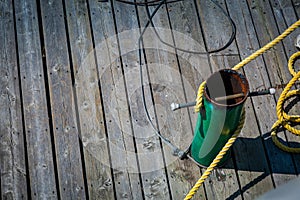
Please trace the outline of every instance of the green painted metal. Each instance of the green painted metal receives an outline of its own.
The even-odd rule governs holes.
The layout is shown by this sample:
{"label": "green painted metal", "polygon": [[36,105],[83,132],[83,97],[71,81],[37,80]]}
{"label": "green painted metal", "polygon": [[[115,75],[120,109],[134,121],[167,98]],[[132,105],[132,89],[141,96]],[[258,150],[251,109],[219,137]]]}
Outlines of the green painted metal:
{"label": "green painted metal", "polygon": [[[212,75],[207,81],[207,85],[204,93],[202,110],[199,112],[196,126],[194,138],[191,145],[191,155],[193,159],[203,166],[209,166],[210,164],[233,134],[239,123],[244,103],[249,93],[248,83],[245,77],[235,71],[225,69],[227,70],[222,70]],[[232,95],[233,94],[243,93],[245,96],[234,100],[229,100],[221,102],[214,101],[215,97]],[[219,166],[223,164],[231,156],[229,151],[224,157],[219,164]]]}

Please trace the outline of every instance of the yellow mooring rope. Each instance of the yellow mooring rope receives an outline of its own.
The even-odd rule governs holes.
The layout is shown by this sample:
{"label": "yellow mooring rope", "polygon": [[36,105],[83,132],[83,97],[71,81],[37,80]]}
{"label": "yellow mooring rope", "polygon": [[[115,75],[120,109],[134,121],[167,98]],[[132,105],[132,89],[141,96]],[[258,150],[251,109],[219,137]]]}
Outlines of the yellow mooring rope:
{"label": "yellow mooring rope", "polygon": [[284,89],[279,98],[276,109],[277,113],[278,119],[274,124],[272,127],[272,132],[271,134],[273,142],[281,149],[284,151],[292,153],[300,153],[300,148],[295,148],[289,147],[283,144],[278,140],[277,135],[277,131],[280,126],[284,127],[285,129],[298,136],[300,136],[300,130],[297,129],[292,127],[291,123],[300,123],[300,115],[289,115],[285,112],[284,111],[283,106],[285,101],[291,97],[298,95],[300,95],[300,90],[290,90],[297,80],[300,80],[300,70],[297,74],[293,67],[296,60],[300,58],[300,52],[297,52],[292,55],[289,60],[288,65],[289,70],[293,77]]}
{"label": "yellow mooring rope", "polygon": [[[277,137],[277,129],[281,126],[289,131],[294,134],[300,136],[300,130],[296,129],[292,127],[291,123],[300,123],[300,115],[289,115],[283,111],[283,105],[286,100],[291,97],[296,95],[300,95],[300,90],[290,90],[297,80],[300,80],[300,71],[296,73],[293,67],[294,64],[297,59],[300,58],[300,52],[297,52],[290,57],[288,64],[289,70],[293,77],[281,94],[276,107],[278,119],[274,124],[272,128],[272,134],[271,132],[273,142],[281,149],[288,152],[295,153],[300,153],[300,148],[292,148],[285,145],[280,142]],[[243,126],[245,119],[245,111],[243,111],[240,122],[238,127],[231,138],[228,141],[213,161],[193,187],[186,196],[184,200],[188,200],[192,198],[203,183],[220,161],[233,144],[237,138]],[[287,29],[280,35],[272,41],[243,60],[232,68],[234,70],[238,70],[277,44],[281,41],[297,28],[300,26],[300,20],[299,20]],[[206,82],[204,81],[199,87],[196,102],[195,111],[198,112],[202,106],[202,98],[205,87]]]}

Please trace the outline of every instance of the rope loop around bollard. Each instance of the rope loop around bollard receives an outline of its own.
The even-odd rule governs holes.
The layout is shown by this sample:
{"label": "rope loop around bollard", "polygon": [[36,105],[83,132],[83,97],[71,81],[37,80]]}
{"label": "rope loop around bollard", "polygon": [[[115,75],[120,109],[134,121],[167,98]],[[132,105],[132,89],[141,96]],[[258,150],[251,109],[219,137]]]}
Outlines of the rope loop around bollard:
{"label": "rope loop around bollard", "polygon": [[[289,60],[288,66],[291,73],[293,77],[280,96],[276,109],[279,120],[275,122],[272,128],[272,139],[276,146],[285,151],[293,153],[300,153],[300,148],[294,148],[288,147],[283,144],[279,142],[277,135],[277,131],[280,126],[282,126],[291,132],[297,135],[300,135],[300,131],[292,127],[287,121],[293,118],[295,119],[294,122],[300,122],[300,116],[287,117],[286,118],[287,114],[283,112],[283,104],[286,98],[287,98],[293,93],[300,95],[300,90],[293,90],[289,92],[290,88],[294,85],[296,81],[299,81],[300,77],[300,72],[296,73],[294,70],[293,65],[298,58],[300,58],[300,52],[296,52],[298,53],[293,54]],[[211,172],[217,165],[220,160],[226,153],[233,144],[237,138],[239,133],[243,126],[245,118],[245,111],[243,110],[244,117],[242,117],[239,126],[240,130],[235,133],[228,141],[223,148],[219,153],[194,186],[189,192],[186,196],[184,200],[188,200],[192,198],[208,176]],[[273,40],[243,60],[232,68],[234,70],[239,70],[247,64],[280,42],[291,33],[300,26],[300,20],[298,20],[281,34]],[[196,102],[195,111],[199,112],[202,106],[203,96],[204,91],[206,83],[205,81],[200,84],[197,95]]]}

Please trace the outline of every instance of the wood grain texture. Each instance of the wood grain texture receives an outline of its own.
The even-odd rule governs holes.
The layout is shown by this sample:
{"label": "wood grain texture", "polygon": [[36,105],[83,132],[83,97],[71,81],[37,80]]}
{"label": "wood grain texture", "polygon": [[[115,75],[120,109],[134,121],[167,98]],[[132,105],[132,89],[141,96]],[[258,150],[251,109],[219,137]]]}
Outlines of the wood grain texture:
{"label": "wood grain texture", "polygon": [[292,0],[292,3],[297,16],[298,18],[299,16],[300,2],[299,0],[298,0]]}
{"label": "wood grain texture", "polygon": [[[130,120],[130,116],[128,110],[128,102],[126,94],[126,89],[119,52],[119,48],[115,30],[115,23],[113,17],[113,9],[111,3],[99,3],[91,5],[92,16],[92,26],[95,43],[99,76],[102,93],[103,105],[105,113],[106,124],[111,160],[115,190],[116,199],[122,199],[126,198],[131,199],[142,199],[142,193],[141,182],[138,174],[139,170],[134,141]],[[98,21],[99,18],[104,19],[103,21]],[[94,13],[94,8],[97,8]]]}
{"label": "wood grain texture", "polygon": [[[116,18],[116,25],[117,29],[121,34],[118,35],[120,50],[122,57],[122,63],[129,105],[129,110],[131,118],[133,136],[135,140],[137,151],[137,155],[143,188],[144,198],[147,199],[170,199],[170,193],[165,170],[165,165],[163,156],[161,143],[148,121],[143,106],[139,74],[139,60],[138,53],[139,25],[135,7],[131,5],[126,6],[121,3],[116,3],[114,7]],[[145,64],[143,73],[147,106],[150,110],[151,116],[154,116],[152,94],[149,85],[149,78]],[[142,62],[145,63],[144,59],[144,54],[142,54]],[[124,33],[122,34],[123,31],[128,31],[128,34]],[[155,63],[155,61],[151,60],[149,62]]]}
{"label": "wood grain texture", "polygon": [[[274,17],[275,20],[279,31],[279,33],[281,33],[287,28],[298,20],[297,14],[296,14],[294,5],[293,4],[291,0],[268,0],[270,1],[270,5],[272,9]],[[297,51],[296,47],[294,46],[296,37],[299,35],[300,31],[299,29],[296,29],[295,31],[291,33],[288,37],[284,39],[282,43],[284,47],[285,53],[287,56],[287,58],[291,56],[293,53]]]}
{"label": "wood grain texture", "polygon": [[64,20],[63,5],[61,1],[41,1],[41,11],[45,49],[45,53],[49,88],[54,138],[59,182],[60,196],[63,199],[85,199],[85,192],[81,156],[79,145],[79,136],[77,126],[74,100],[69,57],[68,52],[66,34]]}
{"label": "wood grain texture", "polygon": [[[225,15],[220,9],[219,7],[215,5],[212,1],[196,1],[201,19],[201,23],[203,27],[204,31],[204,37],[206,40],[207,47],[208,51],[210,51],[218,49],[226,44],[229,40],[231,36],[232,32],[232,28],[229,20]],[[221,54],[237,54],[237,49],[233,47],[235,43],[232,43],[229,47],[222,51]],[[222,7],[224,7],[224,2],[219,0],[214,1],[216,2]],[[220,54],[220,52],[216,53],[214,54]]]}
{"label": "wood grain texture", "polygon": [[[152,89],[158,120],[158,126],[160,129],[162,134],[171,140],[176,145],[183,149],[188,147],[192,139],[192,129],[189,115],[186,109],[180,110],[177,112],[173,112],[168,108],[172,102],[185,102],[186,100],[176,55],[174,49],[164,46],[150,30],[145,37],[144,42],[145,46],[155,49],[155,51],[150,50],[146,52],[147,63],[152,63],[148,68],[151,85],[157,84]],[[182,199],[196,181],[200,175],[198,167],[188,160],[181,161],[172,156],[172,150],[164,144],[163,147],[166,160],[169,181],[172,198],[177,199]],[[174,45],[172,38],[172,34],[165,6],[163,6],[157,13],[155,18],[153,20],[156,27],[160,27],[159,32],[162,39],[170,44]],[[143,27],[147,21],[147,17],[145,8],[139,8],[139,12],[141,27]],[[205,194],[202,187],[199,192],[195,197],[197,199],[205,198]]]}
{"label": "wood grain texture", "polygon": [[1,189],[0,198],[5,199],[26,199],[28,198],[26,177],[26,173],[24,137],[22,118],[22,113],[20,91],[20,85],[19,78],[15,37],[14,20],[14,15],[12,5],[9,1],[5,1],[0,4],[0,29],[2,30],[0,33],[0,75],[1,73],[0,82],[0,159],[0,174],[1,178],[0,187]]}
{"label": "wood grain texture", "polygon": [[16,23],[16,27],[18,47],[18,52],[22,89],[24,118],[26,135],[29,169],[31,197],[33,199],[39,199],[43,198],[48,199],[57,199],[57,193],[52,151],[52,147],[50,134],[49,119],[45,87],[43,66],[42,59],[42,50],[40,40],[40,35],[38,23],[37,9],[36,2],[31,0],[14,1]]}
{"label": "wood grain texture", "polygon": [[[198,9],[196,5],[191,1],[186,1],[188,2],[176,3],[168,5],[168,11],[173,33],[176,46],[182,49],[193,51],[203,52],[200,54],[193,54],[178,50],[177,52],[183,84],[186,96],[186,101],[191,102],[195,100],[197,91],[200,84],[210,76],[212,72],[210,64],[209,57],[206,53],[206,46],[202,35],[202,31],[197,14]],[[190,117],[192,122],[192,127],[195,127],[196,122],[198,114],[194,112],[194,108],[192,106],[189,110]]]}
{"label": "wood grain texture", "polygon": [[110,166],[109,155],[106,132],[104,122],[105,122],[101,96],[98,80],[96,61],[94,53],[91,29],[89,18],[89,14],[95,13],[97,8],[94,1],[90,2],[91,13],[88,12],[88,6],[87,2],[81,1],[65,1],[68,24],[68,36],[70,41],[74,78],[75,76],[75,87],[78,110],[78,114],[80,121],[80,138],[83,144],[86,178],[88,186],[89,199],[114,199],[114,193]]}

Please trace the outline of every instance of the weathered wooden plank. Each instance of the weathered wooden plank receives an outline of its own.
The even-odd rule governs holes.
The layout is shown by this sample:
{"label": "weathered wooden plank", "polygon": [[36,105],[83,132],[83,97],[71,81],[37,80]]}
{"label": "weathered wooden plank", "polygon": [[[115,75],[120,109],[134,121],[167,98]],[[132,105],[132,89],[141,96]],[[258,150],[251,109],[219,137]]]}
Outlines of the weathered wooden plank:
{"label": "weathered wooden plank", "polygon": [[[123,138],[124,142],[124,149],[123,149],[125,157],[123,155],[123,159],[127,162],[124,168],[128,175],[130,182],[126,183],[130,186],[130,188],[132,195],[132,199],[142,199],[143,197],[141,182],[140,177],[138,173],[140,168],[138,162],[135,139],[133,136],[132,124],[131,124],[129,119],[131,114],[128,108],[129,104],[126,92],[127,91],[123,67],[123,59],[122,55],[125,48],[126,49],[125,45],[118,44],[120,49],[120,58],[115,63],[112,59],[112,69],[113,80],[115,85],[116,97],[112,99],[112,106],[115,102],[116,107],[120,107],[118,114],[119,118],[117,123],[120,128]],[[116,38],[118,37],[120,44],[122,40],[126,43],[127,41],[119,38],[119,34],[122,30],[119,25],[128,23],[128,29],[130,29],[132,20],[133,19],[129,13],[135,10],[133,6],[128,7],[125,5],[121,5],[117,3],[111,6],[115,16],[115,24],[116,30],[118,34]],[[118,70],[114,70],[115,67]],[[116,135],[114,136],[121,137]]]}
{"label": "weathered wooden plank", "polygon": [[75,76],[75,86],[77,97],[78,114],[80,121],[80,135],[82,140],[84,153],[86,176],[88,187],[89,199],[114,199],[114,193],[109,158],[109,152],[107,144],[107,139],[104,122],[105,121],[104,116],[101,95],[98,84],[97,68],[96,64],[92,40],[92,36],[89,18],[89,14],[102,11],[97,10],[97,4],[95,1],[91,2],[91,13],[88,12],[87,3],[84,1],[65,1],[66,9],[66,14],[68,22],[68,29],[72,59],[74,78]]}
{"label": "weathered wooden plank", "polygon": [[23,107],[25,126],[27,146],[31,194],[33,199],[57,199],[57,193],[55,177],[55,172],[53,164],[52,146],[51,141],[48,115],[47,104],[42,57],[42,52],[40,40],[36,2],[31,0],[23,0],[21,1],[14,1],[16,23],[16,27],[18,47],[18,54],[19,60],[21,81],[22,87]]}
{"label": "weathered wooden plank", "polygon": [[[187,148],[192,139],[192,130],[188,112],[184,109],[174,112],[168,109],[168,108],[172,102],[186,102],[183,85],[177,60],[174,49],[167,47],[161,43],[151,30],[149,31],[144,40],[145,47],[150,47],[155,50],[146,51],[147,63],[152,63],[148,67],[150,79],[150,83],[155,83],[155,87],[151,88],[154,96],[154,101],[158,119],[158,125],[161,130],[161,133],[171,140],[176,145],[183,149]],[[172,156],[172,152],[170,148],[163,144],[164,151],[164,155],[166,159],[167,169],[172,198],[177,199],[182,199],[197,180],[199,178],[200,174],[197,166],[188,160],[181,161]],[[157,29],[163,40],[171,44],[174,44],[171,33],[170,26],[165,6],[163,6],[157,13],[153,20],[156,27],[162,27]],[[148,19],[145,8],[141,7],[138,9],[142,28],[144,26]],[[197,199],[205,199],[205,194],[203,188],[201,188],[195,197]]]}
{"label": "weathered wooden plank", "polygon": [[[202,32],[197,15],[197,9],[192,1],[186,1],[188,2],[183,2],[171,4],[168,4],[168,11],[173,34],[176,46],[182,49],[186,49],[186,50],[202,52],[204,54],[197,54],[189,53],[178,50],[177,53],[178,58],[185,92],[186,96],[187,102],[191,102],[195,100],[197,91],[200,83],[208,78],[212,73],[208,55],[206,53],[206,48],[205,44],[203,40]],[[194,112],[194,108],[192,106],[189,110],[193,128],[195,126],[198,114]]]}
{"label": "weathered wooden plank", "polygon": [[[199,13],[201,17],[201,24],[204,30],[204,36],[206,43],[208,51],[210,51],[218,49],[224,46],[229,40],[231,36],[232,28],[229,20],[228,19],[216,4],[215,4],[211,1],[196,1],[198,6]],[[234,47],[234,43],[233,42],[230,46],[221,52],[214,54],[236,54],[238,53]],[[224,7],[224,2],[219,0],[215,0],[220,6]]]}
{"label": "weathered wooden plank", "polygon": [[[272,8],[278,27],[280,33],[284,31],[287,27],[294,23],[298,19],[293,5],[291,1],[274,0],[270,0]],[[297,29],[288,37],[283,41],[284,49],[285,49],[285,53],[287,56],[287,60],[294,52],[298,51],[295,46],[295,42],[298,35],[299,35],[300,31],[299,29]],[[293,142],[299,141],[299,137],[286,131],[287,139],[291,142],[287,143],[292,146],[299,146]],[[299,160],[300,158],[298,154],[292,154],[297,171],[298,175],[300,171],[300,164]],[[299,114],[299,104],[296,104],[291,110],[289,113],[292,114]]]}
{"label": "weathered wooden plank", "polygon": [[[280,33],[282,33],[287,28],[298,20],[297,16],[295,12],[295,9],[291,0],[269,0],[271,5],[276,22],[279,32]],[[286,38],[283,40],[283,44],[285,51],[285,53],[288,57],[292,55],[293,53],[297,51],[296,47],[294,46],[296,37],[300,32],[298,29],[297,29]]]}
{"label": "weathered wooden plank", "polygon": [[[265,44],[275,38],[279,34],[277,26],[271,9],[268,2],[252,1],[254,2],[249,2],[249,6],[252,16],[256,31],[258,36],[258,40],[261,46]],[[278,45],[265,53],[264,54],[264,59],[267,66],[267,70],[269,73],[270,79],[272,84],[281,84],[286,82],[292,78],[288,70],[287,66],[287,62],[282,44],[278,44]]]}
{"label": "weathered wooden plank", "polygon": [[[270,169],[271,172],[273,172],[272,177],[276,185],[281,180],[291,178],[293,173],[294,169],[290,155],[283,153],[276,148],[272,142],[271,138],[267,137],[270,131],[272,125],[276,120],[276,113],[275,108],[276,102],[272,96],[264,96],[260,97],[253,97],[252,100],[255,113],[258,123],[258,128],[260,131],[260,135],[265,139],[263,144],[267,154],[266,154]],[[229,1],[227,5],[233,18],[237,24],[237,45],[241,54],[242,59],[249,55],[259,48],[259,44],[248,7],[247,2],[233,1]],[[243,68],[249,81],[250,86],[250,90],[255,90],[263,88],[270,88],[270,82],[263,58],[259,57]],[[266,187],[261,191],[257,190],[257,196],[273,186],[271,183],[267,181]],[[287,163],[286,167],[282,168],[282,162]],[[259,171],[261,172],[263,165],[261,165]],[[258,35],[258,39],[264,36]],[[257,132],[257,138],[261,138]],[[254,132],[252,138],[254,138],[255,134]],[[253,150],[259,149],[255,147]],[[241,16],[243,17],[241,21]]]}
{"label": "weathered wooden plank", "polygon": [[[118,35],[120,50],[122,57],[124,75],[129,105],[133,133],[134,135],[137,151],[136,153],[138,158],[139,163],[144,196],[145,199],[171,199],[165,170],[163,157],[160,140],[155,134],[147,119],[143,106],[140,87],[139,70],[138,43],[137,43],[139,36],[139,25],[135,7],[131,5],[125,5],[121,3],[116,3],[114,6]],[[151,115],[154,116],[152,97],[151,91],[149,85],[149,77],[147,76],[146,65],[143,65],[144,70],[143,73],[145,88],[145,96],[148,108],[150,108]],[[145,56],[142,53],[142,58]],[[145,63],[144,60],[141,62]]]}
{"label": "weathered wooden plank", "polygon": [[80,149],[79,148],[79,138],[76,119],[75,106],[72,85],[70,65],[65,28],[62,1],[41,1],[41,14],[43,29],[46,62],[49,88],[52,116],[53,130],[57,165],[59,189],[60,189],[60,197],[63,199],[73,199],[77,198],[81,199],[85,199],[85,192],[82,166]]}
{"label": "weathered wooden plank", "polygon": [[300,1],[298,0],[292,0],[292,3],[296,13],[297,17],[299,17],[299,16],[300,12],[299,14],[300,10]]}
{"label": "weathered wooden plank", "polygon": [[130,125],[130,117],[128,111],[128,104],[126,94],[126,88],[124,84],[124,77],[122,70],[117,39],[115,35],[115,23],[113,17],[113,11],[110,3],[94,3],[90,2],[92,15],[91,18],[94,38],[96,49],[97,61],[99,73],[99,77],[102,91],[103,104],[105,113],[106,125],[108,135],[111,160],[113,171],[113,176],[115,188],[116,189],[115,194],[117,199],[121,199],[125,198],[132,199],[139,199],[143,198],[142,195],[141,182],[137,173],[139,169],[135,152],[131,126]]}
{"label": "weathered wooden plank", "polygon": [[4,1],[0,3],[0,29],[2,30],[0,33],[0,75],[1,73],[0,82],[0,159],[0,199],[28,199],[26,176],[26,168],[24,138],[22,119],[22,114],[19,78],[15,37],[14,20],[14,13],[12,5],[9,1]]}

